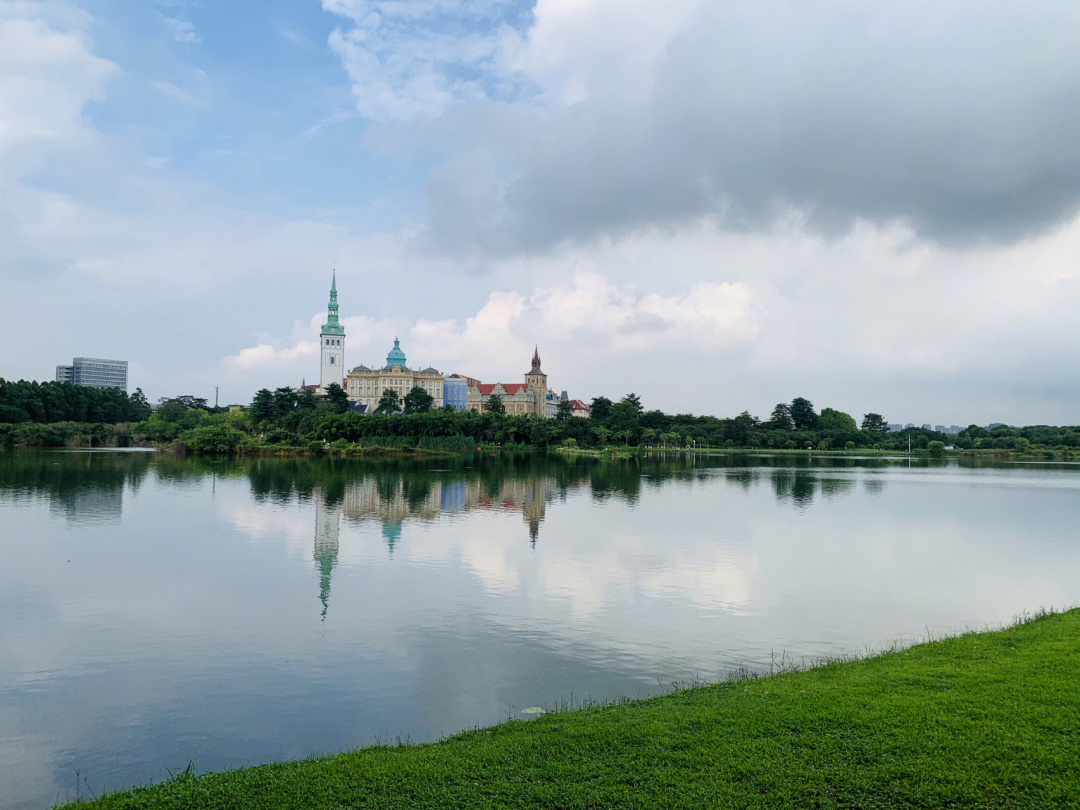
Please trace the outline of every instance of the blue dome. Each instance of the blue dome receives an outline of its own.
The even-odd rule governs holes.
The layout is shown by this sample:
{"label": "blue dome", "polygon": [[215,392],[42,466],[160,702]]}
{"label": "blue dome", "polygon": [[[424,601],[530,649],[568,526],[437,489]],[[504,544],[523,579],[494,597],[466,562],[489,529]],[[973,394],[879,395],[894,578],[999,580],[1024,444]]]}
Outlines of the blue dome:
{"label": "blue dome", "polygon": [[395,337],[394,344],[394,348],[387,354],[387,367],[394,366],[406,367],[406,358],[404,352],[400,349],[399,340]]}

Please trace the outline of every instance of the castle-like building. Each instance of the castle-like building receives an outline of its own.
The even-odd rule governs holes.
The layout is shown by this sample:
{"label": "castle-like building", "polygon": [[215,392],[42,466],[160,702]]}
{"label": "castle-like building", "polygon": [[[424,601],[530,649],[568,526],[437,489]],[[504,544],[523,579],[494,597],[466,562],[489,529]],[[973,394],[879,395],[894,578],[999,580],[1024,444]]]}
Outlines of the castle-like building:
{"label": "castle-like building", "polygon": [[383,368],[373,369],[360,364],[349,371],[346,377],[346,391],[350,400],[362,406],[365,412],[373,413],[383,392],[388,389],[396,392],[400,402],[415,387],[419,387],[432,396],[435,407],[442,407],[444,400],[444,378],[442,373],[431,367],[421,370],[410,370],[406,364],[406,357],[396,337],[393,347],[387,355],[386,364]]}
{"label": "castle-like building", "polygon": [[524,382],[485,384],[473,378],[457,374],[447,376],[431,367],[420,370],[408,369],[405,354],[397,337],[383,367],[374,369],[361,364],[346,372],[344,363],[345,331],[339,319],[335,271],[332,277],[327,319],[320,332],[320,381],[315,393],[325,394],[330,383],[342,385],[349,399],[359,411],[366,413],[374,412],[384,391],[388,389],[396,392],[401,402],[414,387],[419,387],[432,396],[434,408],[449,404],[456,409],[484,412],[492,394],[500,396],[506,414],[537,416],[548,419],[555,416],[560,397],[547,387],[547,375],[542,371],[538,347],[534,351],[531,368],[524,376]]}
{"label": "castle-like building", "polygon": [[534,415],[546,418],[555,417],[558,401],[555,393],[547,387],[547,376],[542,370],[537,346],[534,351],[531,369],[524,376],[524,382],[514,383],[496,383],[486,384],[470,378],[467,396],[467,408],[472,411],[483,412],[491,395],[499,395],[506,414],[521,415]]}

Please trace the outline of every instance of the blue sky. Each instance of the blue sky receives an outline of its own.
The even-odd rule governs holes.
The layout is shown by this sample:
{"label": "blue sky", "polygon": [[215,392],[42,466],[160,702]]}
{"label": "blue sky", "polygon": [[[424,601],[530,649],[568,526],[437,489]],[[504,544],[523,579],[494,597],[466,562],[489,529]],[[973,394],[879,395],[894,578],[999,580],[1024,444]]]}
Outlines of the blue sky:
{"label": "blue sky", "polygon": [[493,380],[518,380],[538,343],[553,386],[581,398],[637,391],[648,407],[731,415],[745,408],[765,417],[775,402],[804,394],[818,405],[918,422],[1079,422],[1080,144],[1080,7],[1046,2],[1030,9],[973,2],[804,5],[796,2],[349,0],[223,4],[174,0],[146,3],[0,1],[0,377],[46,379],[73,355],[115,356],[131,361],[131,381],[153,397],[189,392],[245,402],[256,387],[294,383],[317,375],[316,339],[332,267],[337,267],[348,365],[378,362],[398,335],[411,362]]}

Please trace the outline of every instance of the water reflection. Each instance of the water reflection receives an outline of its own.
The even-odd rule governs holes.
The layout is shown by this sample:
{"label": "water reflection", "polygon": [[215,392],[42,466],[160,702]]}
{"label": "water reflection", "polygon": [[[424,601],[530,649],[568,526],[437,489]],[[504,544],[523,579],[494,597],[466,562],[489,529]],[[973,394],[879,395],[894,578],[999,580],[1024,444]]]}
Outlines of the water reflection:
{"label": "water reflection", "polygon": [[200,771],[344,749],[390,733],[423,740],[506,717],[507,705],[532,706],[578,693],[603,699],[651,694],[659,681],[722,677],[736,666],[767,667],[773,650],[795,657],[845,652],[932,630],[935,634],[1007,619],[1018,612],[1080,600],[1080,552],[1074,531],[1080,514],[1080,473],[1075,466],[972,465],[798,457],[667,457],[620,461],[506,455],[376,463],[337,459],[216,459],[44,453],[0,455],[0,719],[1,807],[43,806],[66,798],[76,769],[91,776],[94,791],[163,777],[192,758]]}

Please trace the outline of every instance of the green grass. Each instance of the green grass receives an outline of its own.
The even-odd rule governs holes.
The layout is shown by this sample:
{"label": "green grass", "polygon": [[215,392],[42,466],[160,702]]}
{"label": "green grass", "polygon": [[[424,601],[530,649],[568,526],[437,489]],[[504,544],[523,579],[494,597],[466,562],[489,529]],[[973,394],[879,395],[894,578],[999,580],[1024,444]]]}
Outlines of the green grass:
{"label": "green grass", "polygon": [[994,632],[965,635],[861,660],[827,664],[810,670],[687,690],[640,702],[560,713],[465,733],[435,744],[365,749],[341,755],[174,780],[91,802],[93,808],[597,807],[1080,808],[1080,609]]}

